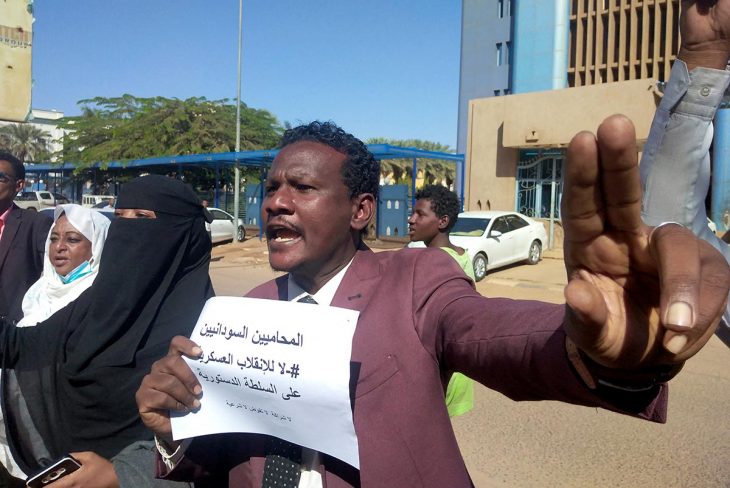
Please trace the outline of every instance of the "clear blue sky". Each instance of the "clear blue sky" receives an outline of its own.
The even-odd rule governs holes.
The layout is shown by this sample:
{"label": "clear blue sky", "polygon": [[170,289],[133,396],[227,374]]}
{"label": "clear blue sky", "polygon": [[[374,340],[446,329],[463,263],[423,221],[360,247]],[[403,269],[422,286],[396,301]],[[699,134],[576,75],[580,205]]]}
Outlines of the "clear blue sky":
{"label": "clear blue sky", "polygon": [[[280,121],[295,124],[315,119],[332,120],[362,139],[380,136],[399,139],[418,138],[456,146],[461,6],[460,0],[244,0],[242,100],[251,107],[270,110]],[[33,53],[33,108],[61,110],[68,115],[78,115],[78,100],[99,96],[112,97],[127,93],[137,96],[235,98],[238,9],[238,0],[136,0],[114,1],[84,0],[36,0]]]}

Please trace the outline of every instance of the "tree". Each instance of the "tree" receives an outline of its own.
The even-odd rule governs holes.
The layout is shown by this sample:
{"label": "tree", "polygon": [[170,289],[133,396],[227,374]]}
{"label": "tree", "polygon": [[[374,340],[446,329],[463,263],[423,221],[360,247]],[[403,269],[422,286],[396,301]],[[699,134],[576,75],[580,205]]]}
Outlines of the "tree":
{"label": "tree", "polygon": [[41,161],[50,159],[50,145],[51,135],[47,132],[29,123],[21,123],[17,124],[12,124],[0,127],[0,148],[10,152],[24,162],[28,161],[31,162]]}
{"label": "tree", "polygon": [[[183,100],[160,97],[141,98],[126,94],[120,97],[110,98],[100,97],[79,101],[83,115],[64,118],[59,125],[70,131],[64,139],[63,160],[78,164],[80,169],[97,162],[103,163],[160,156],[235,151],[236,106],[227,99],[210,101],[201,96]],[[252,109],[241,103],[241,150],[264,149],[274,147],[280,138],[281,129],[275,117],[269,111]]]}
{"label": "tree", "polygon": [[[453,184],[455,177],[455,166],[453,162],[447,160],[429,159],[420,159],[418,163],[418,169],[423,171],[424,184],[438,184],[445,183],[448,187]],[[381,161],[381,175],[385,177],[391,176],[395,184],[403,184],[411,181],[413,177],[412,172],[412,159],[386,159]],[[453,151],[449,146],[435,142],[416,139],[398,140],[378,137],[369,139],[367,144],[388,144],[394,146],[412,148],[430,151],[452,153]]]}
{"label": "tree", "polygon": [[[452,185],[455,178],[455,168],[454,163],[447,160],[419,159],[417,168],[424,171],[424,182],[429,183],[441,183],[445,181],[448,186]],[[413,180],[413,160],[409,159],[381,159],[381,179],[391,179],[393,184],[410,184]],[[454,152],[449,146],[434,142],[415,139],[400,140],[378,137],[367,139],[366,144],[381,144],[439,152]],[[374,239],[376,235],[376,219],[372,220],[367,229],[366,234],[368,239]],[[378,210],[376,206],[376,214]]]}

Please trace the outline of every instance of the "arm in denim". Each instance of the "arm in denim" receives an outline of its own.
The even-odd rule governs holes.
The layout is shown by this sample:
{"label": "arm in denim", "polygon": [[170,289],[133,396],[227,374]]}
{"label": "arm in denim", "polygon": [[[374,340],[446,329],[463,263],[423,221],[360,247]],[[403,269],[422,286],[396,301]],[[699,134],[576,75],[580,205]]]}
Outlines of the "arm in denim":
{"label": "arm in denim", "polygon": [[[674,63],[668,84],[652,124],[648,139],[644,147],[640,168],[643,189],[642,216],[647,225],[656,225],[668,221],[677,222],[688,227],[697,235],[716,247],[730,262],[730,247],[708,228],[705,201],[711,177],[709,149],[713,138],[712,121],[730,81],[730,71],[698,67],[689,72],[685,63],[679,59]],[[718,330],[718,334],[725,343],[730,345],[730,310],[724,314],[724,322]]]}

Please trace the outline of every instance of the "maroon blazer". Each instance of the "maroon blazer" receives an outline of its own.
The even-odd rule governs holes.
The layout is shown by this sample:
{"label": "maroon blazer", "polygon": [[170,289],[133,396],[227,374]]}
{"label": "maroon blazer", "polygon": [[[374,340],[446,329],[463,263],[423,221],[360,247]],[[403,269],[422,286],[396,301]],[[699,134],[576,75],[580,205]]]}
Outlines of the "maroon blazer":
{"label": "maroon blazer", "polygon": [[[407,249],[376,254],[364,247],[357,253],[334,298],[332,305],[361,311],[353,339],[351,391],[355,429],[359,442],[360,472],[326,455],[320,468],[326,488],[357,486],[376,487],[466,487],[472,484],[459,450],[444,402],[445,385],[451,371],[458,371],[516,400],[556,400],[611,409],[662,422],[666,411],[666,385],[647,395],[615,399],[597,396],[576,377],[566,357],[562,327],[564,305],[481,297],[450,255],[438,250]],[[171,479],[196,479],[203,486],[207,475],[211,486],[224,486],[237,487],[260,487],[267,441],[266,436],[230,434],[199,437],[190,446],[185,459],[167,477]],[[253,289],[248,297],[285,300],[287,292],[287,275]]]}

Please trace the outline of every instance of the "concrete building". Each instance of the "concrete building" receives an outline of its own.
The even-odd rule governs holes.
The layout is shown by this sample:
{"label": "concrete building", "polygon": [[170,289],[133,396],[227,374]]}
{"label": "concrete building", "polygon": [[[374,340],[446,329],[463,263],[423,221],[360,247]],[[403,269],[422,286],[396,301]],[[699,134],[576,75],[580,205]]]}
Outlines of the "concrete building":
{"label": "concrete building", "polygon": [[31,3],[27,0],[5,0],[0,3],[0,120],[19,122],[25,121],[30,112],[31,100],[31,69],[32,29],[33,20]]}
{"label": "concrete building", "polygon": [[510,49],[512,17],[511,12],[511,0],[462,0],[461,54],[457,138],[457,153],[465,153],[468,129],[468,101],[474,99],[508,94],[510,89]]}
{"label": "concrete building", "polygon": [[47,133],[51,152],[60,151],[63,131],[57,127],[57,121],[63,117],[64,113],[50,110],[31,109],[33,19],[32,0],[5,0],[0,3],[0,127],[17,123],[32,125]]}
{"label": "concrete building", "polygon": [[[457,150],[466,154],[464,194],[466,209],[513,209],[541,218],[557,217],[561,192],[560,183],[564,149],[574,134],[581,130],[594,130],[607,115],[621,112],[635,121],[640,147],[646,139],[655,110],[661,95],[657,84],[666,80],[678,50],[679,0],[505,0],[463,0],[461,72]],[[724,139],[716,137],[713,156],[715,168],[730,167],[730,149]],[[717,179],[713,179],[713,220],[720,224],[724,208],[715,208],[715,194],[730,194]],[[716,118],[716,134],[730,134],[729,118],[723,109]]]}

